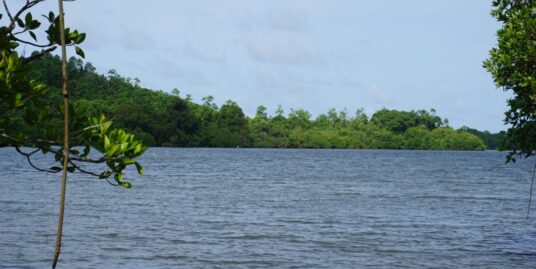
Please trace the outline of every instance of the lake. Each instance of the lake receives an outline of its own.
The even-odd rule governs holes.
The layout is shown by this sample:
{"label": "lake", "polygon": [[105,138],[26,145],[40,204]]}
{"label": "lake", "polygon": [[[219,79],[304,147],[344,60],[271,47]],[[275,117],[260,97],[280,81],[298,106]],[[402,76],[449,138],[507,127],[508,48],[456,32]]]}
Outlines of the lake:
{"label": "lake", "polygon": [[[205,149],[151,148],[141,160],[146,172],[146,176],[138,176],[131,171],[133,189],[114,188],[104,181],[79,174],[72,174],[68,183],[63,245],[58,268],[357,268],[363,267],[400,268],[536,268],[536,203],[530,219],[525,219],[534,160],[505,165],[505,153],[492,151],[480,152],[345,150],[243,149]],[[61,175],[35,172],[14,150],[3,148],[0,152],[0,268],[49,268],[54,247]]]}

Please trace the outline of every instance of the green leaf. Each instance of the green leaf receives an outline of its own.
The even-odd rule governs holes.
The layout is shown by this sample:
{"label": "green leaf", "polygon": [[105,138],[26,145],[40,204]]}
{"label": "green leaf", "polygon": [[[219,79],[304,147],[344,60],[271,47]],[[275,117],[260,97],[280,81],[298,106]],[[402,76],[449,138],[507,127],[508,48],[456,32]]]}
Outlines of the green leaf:
{"label": "green leaf", "polygon": [[119,183],[123,181],[122,180],[124,176],[124,174],[118,173],[120,174],[115,174],[114,176],[115,180]]}
{"label": "green leaf", "polygon": [[14,49],[18,47],[19,45],[19,43],[15,42],[11,42],[8,44],[8,48],[10,49]]}
{"label": "green leaf", "polygon": [[109,150],[110,146],[110,141],[107,135],[104,135],[104,148],[107,152]]}
{"label": "green leaf", "polygon": [[84,52],[80,47],[76,46],[75,47],[76,54],[83,58],[85,58],[85,54]]}
{"label": "green leaf", "polygon": [[76,44],[80,44],[81,43],[85,40],[86,36],[86,34],[84,33],[80,33],[82,34],[78,34],[75,41],[76,41]]}
{"label": "green leaf", "polygon": [[102,132],[106,132],[108,130],[112,123],[111,121],[106,121],[108,122],[102,123],[102,126],[100,127]]}
{"label": "green leaf", "polygon": [[33,31],[29,31],[30,36],[36,41],[37,41],[37,39],[36,35]]}
{"label": "green leaf", "polygon": [[19,27],[24,28],[25,28],[24,22],[19,18],[16,19],[16,20]]}
{"label": "green leaf", "polygon": [[121,147],[120,150],[123,154],[125,152],[128,147],[128,143],[121,143]]}
{"label": "green leaf", "polygon": [[112,172],[107,170],[107,171],[102,172],[99,177],[99,179],[104,179],[110,177],[112,174]]}
{"label": "green leaf", "polygon": [[42,24],[38,21],[36,20],[32,20],[34,21],[31,21],[30,25],[28,25],[28,28],[32,30],[34,30],[38,28],[40,28],[38,27]]}
{"label": "green leaf", "polygon": [[120,160],[121,163],[126,164],[132,164],[136,162],[132,159],[130,158],[125,158],[127,157],[123,158]]}
{"label": "green leaf", "polygon": [[89,145],[87,145],[84,147],[83,154],[82,153],[81,157],[87,157],[89,155],[91,148]]}
{"label": "green leaf", "polygon": [[133,163],[135,164],[137,170],[140,175],[144,175],[144,170],[142,166],[137,162]]}
{"label": "green leaf", "polygon": [[55,155],[55,161],[59,161],[61,160],[63,156],[63,152],[61,151],[57,151]]}
{"label": "green leaf", "polygon": [[129,182],[127,181],[123,181],[118,184],[121,186],[127,188],[131,188],[132,186],[133,185]]}
{"label": "green leaf", "polygon": [[111,148],[107,151],[107,155],[110,156],[114,156],[118,154],[116,153],[118,153],[120,149],[120,145],[114,144],[116,145],[111,146]]}
{"label": "green leaf", "polygon": [[26,25],[30,25],[33,20],[32,15],[31,13],[27,13],[25,17],[25,21]]}
{"label": "green leaf", "polygon": [[75,172],[75,167],[71,166],[68,166],[67,169],[67,171],[71,173]]}
{"label": "green leaf", "polygon": [[137,154],[141,152],[142,150],[142,144],[138,144],[135,149],[134,152],[134,154]]}
{"label": "green leaf", "polygon": [[55,172],[63,171],[62,170],[62,168],[61,167],[53,166],[54,167],[50,167],[50,171],[51,170]]}

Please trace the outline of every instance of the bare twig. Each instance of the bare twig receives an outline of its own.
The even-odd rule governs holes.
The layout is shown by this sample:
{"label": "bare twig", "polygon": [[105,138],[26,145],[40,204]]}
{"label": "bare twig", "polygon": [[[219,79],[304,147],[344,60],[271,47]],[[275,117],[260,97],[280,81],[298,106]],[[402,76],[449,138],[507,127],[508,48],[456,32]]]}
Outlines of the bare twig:
{"label": "bare twig", "polygon": [[[98,177],[99,177],[100,179],[101,175],[90,171],[85,170],[81,168],[73,162],[71,160],[70,163],[76,169],[81,172],[87,174]],[[110,185],[114,186],[118,186],[118,184],[110,182],[108,178],[104,178]]]}
{"label": "bare twig", "polygon": [[80,167],[71,160],[68,162],[77,170],[85,174],[88,174],[93,176],[100,177],[100,174],[95,173],[90,171],[85,170]]}
{"label": "bare twig", "polygon": [[30,166],[35,169],[42,172],[53,173],[57,173],[61,171],[62,170],[55,171],[55,170],[40,168],[33,164],[32,159],[31,161],[31,156],[40,150],[41,149],[37,149],[29,153],[23,152],[19,147],[15,147],[16,151],[27,158],[27,160]]}
{"label": "bare twig", "polygon": [[[69,159],[70,160],[76,161],[79,162],[92,163],[97,164],[104,163],[109,160],[110,160],[108,157],[104,156],[98,159],[91,159],[84,157],[79,156],[74,154],[70,154]],[[62,149],[58,150],[53,149],[49,149],[50,152],[57,153],[62,153]]]}
{"label": "bare twig", "polygon": [[60,198],[60,208],[58,222],[58,226],[55,251],[52,264],[52,268],[55,269],[60,253],[62,236],[63,222],[65,203],[65,198],[69,157],[69,148],[70,150],[69,141],[69,109],[68,86],[67,59],[65,33],[65,28],[63,4],[63,0],[58,0],[60,24],[61,53],[62,55],[62,69],[63,83],[62,92],[64,103],[64,158],[61,189]]}
{"label": "bare twig", "polygon": [[17,143],[18,141],[18,140],[10,136],[5,133],[1,132],[3,133],[0,133],[0,136],[8,139],[12,141],[13,142]]}
{"label": "bare twig", "polygon": [[10,12],[10,11],[7,5],[6,0],[3,0],[3,4],[7,14],[8,14],[8,16],[10,19],[10,21],[14,21],[14,19]]}
{"label": "bare twig", "polygon": [[28,31],[28,29],[24,29],[18,32],[13,33],[13,35],[18,35],[24,33]]}
{"label": "bare twig", "polygon": [[[104,156],[98,159],[91,159],[84,157],[78,156],[80,155],[70,154],[72,155],[67,157],[69,161],[74,161],[88,163],[100,164],[110,160],[114,160],[116,159],[111,159],[106,156]],[[20,143],[20,141],[4,133],[0,132],[0,137],[3,137],[8,139],[16,143],[16,144]],[[59,153],[63,154],[64,148],[56,149],[58,150],[51,148],[47,148],[47,150],[51,152],[56,154]],[[39,142],[47,142],[52,144],[56,143],[54,141],[36,140]]]}
{"label": "bare twig", "polygon": [[20,39],[14,35],[12,34],[10,34],[11,38],[21,43],[37,47],[42,48],[46,48],[50,47],[54,45],[54,43],[44,44],[38,44],[31,42]]}
{"label": "bare twig", "polygon": [[101,127],[110,122],[111,121],[107,121],[105,122],[100,124],[89,126],[85,128],[72,132],[72,134],[76,134],[81,133],[88,130]]}
{"label": "bare twig", "polygon": [[105,179],[110,185],[115,186],[120,186],[118,184],[110,182],[108,178],[105,178]]}

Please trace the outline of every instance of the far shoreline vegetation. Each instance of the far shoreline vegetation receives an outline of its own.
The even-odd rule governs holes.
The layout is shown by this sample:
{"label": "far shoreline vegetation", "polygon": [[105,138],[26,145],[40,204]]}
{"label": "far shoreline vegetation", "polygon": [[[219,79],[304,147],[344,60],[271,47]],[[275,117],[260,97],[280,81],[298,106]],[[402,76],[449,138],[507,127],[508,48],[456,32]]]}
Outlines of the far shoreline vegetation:
{"label": "far shoreline vegetation", "polygon": [[[69,60],[68,65],[70,95],[75,106],[95,116],[102,113],[113,120],[114,126],[130,131],[147,145],[155,147],[222,147],[263,148],[321,148],[344,149],[397,149],[420,150],[476,150],[497,149],[504,138],[504,132],[494,134],[465,127],[456,130],[450,127],[447,120],[435,114],[435,110],[400,111],[384,109],[377,111],[369,117],[360,109],[351,115],[347,110],[339,111],[333,109],[313,119],[308,111],[301,109],[292,109],[286,116],[281,106],[276,110],[275,115],[268,115],[264,106],[259,106],[254,117],[247,117],[238,104],[230,100],[218,107],[211,96],[203,98],[201,103],[194,102],[189,95],[182,97],[177,89],[169,93],[141,88],[137,79],[132,80],[121,76],[114,70],[109,71],[107,75],[98,74],[92,64],[73,57]],[[61,103],[61,58],[49,55],[31,63],[30,77],[49,86],[53,90],[50,99],[45,101],[50,105]],[[12,126],[31,133],[31,127],[20,125]],[[57,121],[57,127],[61,130],[61,122]]]}

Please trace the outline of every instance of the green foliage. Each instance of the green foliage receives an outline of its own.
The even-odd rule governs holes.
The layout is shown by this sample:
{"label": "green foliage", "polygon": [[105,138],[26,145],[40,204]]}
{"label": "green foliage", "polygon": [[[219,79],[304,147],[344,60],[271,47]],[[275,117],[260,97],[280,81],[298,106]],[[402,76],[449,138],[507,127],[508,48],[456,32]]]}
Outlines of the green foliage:
{"label": "green foliage", "polygon": [[[220,107],[214,103],[214,98],[210,96],[203,98],[201,104],[195,103],[189,97],[183,98],[178,90],[171,94],[141,88],[135,80],[124,78],[112,71],[106,76],[97,74],[91,64],[72,58],[69,62],[69,71],[73,79],[71,83],[72,95],[76,98],[75,105],[84,108],[91,114],[102,112],[114,118],[114,125],[132,132],[148,145],[157,146],[202,147],[238,147],[283,148],[292,147],[303,148],[408,149],[469,150],[482,150],[486,148],[480,138],[463,130],[456,131],[447,126],[445,120],[436,115],[434,110],[428,111],[421,110],[408,112],[392,110],[382,110],[375,113],[370,121],[361,108],[352,116],[345,110],[337,111],[333,108],[313,119],[308,111],[301,109],[292,110],[287,116],[280,106],[273,116],[269,115],[265,106],[259,106],[253,118],[247,118],[237,103],[228,101]],[[32,64],[32,77],[40,81],[50,82],[51,87],[58,87],[57,83],[51,82],[47,72],[54,76],[52,67],[60,64],[59,57],[47,56]]]}
{"label": "green foliage", "polygon": [[404,133],[407,129],[423,125],[430,130],[432,130],[438,127],[446,125],[444,121],[440,117],[435,115],[435,110],[433,109],[429,112],[422,110],[406,112],[407,111],[400,111],[383,109],[377,112],[371,117],[371,122],[382,128],[384,128],[396,133]]}
{"label": "green foliage", "polygon": [[[53,173],[61,172],[66,150],[70,152],[68,172],[80,172],[108,180],[112,175],[119,186],[128,187],[132,185],[124,179],[124,168],[133,165],[140,174],[144,173],[143,168],[135,161],[147,148],[131,134],[112,126],[112,122],[102,115],[94,117],[102,112],[106,112],[108,103],[102,99],[98,100],[93,98],[76,101],[68,106],[70,117],[69,128],[72,132],[71,143],[74,147],[65,150],[62,146],[63,137],[62,126],[63,113],[62,100],[59,89],[61,82],[61,62],[58,57],[48,55],[60,44],[60,30],[59,17],[52,12],[44,17],[48,26],[45,31],[48,42],[39,44],[36,33],[42,24],[28,11],[43,0],[26,1],[26,3],[14,16],[10,14],[6,26],[0,26],[0,146],[10,146],[26,157],[30,165],[37,170]],[[69,75],[73,77],[70,87],[95,93],[94,87],[100,88],[94,79],[96,75],[90,65],[82,66],[83,62],[73,57],[69,62]],[[84,51],[78,47],[86,38],[85,34],[68,28],[64,30],[67,46],[73,46],[79,56],[84,57]],[[48,168],[40,168],[33,164],[32,157],[39,152],[50,155],[58,164]],[[28,57],[20,56],[16,50],[20,44],[42,48]],[[80,163],[91,164],[106,163],[107,169],[100,173],[92,172]],[[32,39],[33,41],[24,40],[26,34]],[[81,96],[75,91],[70,97]],[[32,151],[25,151],[24,147],[32,147]],[[91,153],[92,149],[97,150],[100,154]],[[84,148],[81,153],[78,147]]]}
{"label": "green foliage", "polygon": [[[201,104],[195,103],[189,97],[183,98],[178,90],[171,94],[142,88],[134,80],[122,77],[112,70],[107,76],[97,74],[91,64],[72,58],[69,62],[69,71],[72,77],[71,87],[76,107],[83,107],[91,114],[103,112],[114,118],[114,125],[132,132],[148,145],[157,146],[202,147],[238,147],[283,148],[292,147],[303,148],[408,149],[469,150],[482,150],[486,147],[479,138],[465,130],[456,131],[446,125],[445,120],[436,115],[434,110],[428,111],[421,110],[408,112],[392,110],[381,110],[374,114],[370,121],[361,108],[351,117],[346,110],[338,111],[332,109],[314,119],[308,111],[301,109],[292,110],[286,117],[282,108],[278,108],[273,116],[268,115],[266,106],[259,106],[253,118],[247,118],[237,103],[228,101],[220,107],[214,103],[214,98],[210,96],[203,98]],[[47,72],[60,64],[59,57],[47,56],[32,64],[32,77],[40,81],[50,81]],[[57,83],[51,82],[52,87],[57,87]]]}
{"label": "green foliage", "polygon": [[491,133],[488,131],[481,131],[464,126],[464,127],[460,128],[461,131],[463,131],[471,133],[482,139],[482,140],[485,144],[489,150],[498,150],[503,142],[505,138],[506,132],[502,131],[498,133]]}
{"label": "green foliage", "polygon": [[406,130],[404,134],[404,140],[405,142],[404,147],[407,149],[418,149],[418,150],[434,148],[434,145],[431,133],[424,125],[421,125],[416,127],[412,127]]}
{"label": "green foliage", "polygon": [[509,109],[505,114],[505,123],[511,125],[506,134],[506,138],[501,148],[511,150],[506,161],[515,160],[516,155],[532,156],[536,151],[536,96],[536,1],[528,0],[496,0],[492,2],[495,8],[491,14],[502,24],[502,28],[497,31],[498,42],[497,47],[491,49],[489,58],[484,62],[484,66],[493,76],[496,86],[506,91],[512,91],[514,97],[508,100]]}

